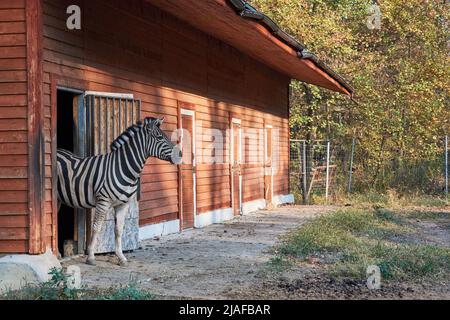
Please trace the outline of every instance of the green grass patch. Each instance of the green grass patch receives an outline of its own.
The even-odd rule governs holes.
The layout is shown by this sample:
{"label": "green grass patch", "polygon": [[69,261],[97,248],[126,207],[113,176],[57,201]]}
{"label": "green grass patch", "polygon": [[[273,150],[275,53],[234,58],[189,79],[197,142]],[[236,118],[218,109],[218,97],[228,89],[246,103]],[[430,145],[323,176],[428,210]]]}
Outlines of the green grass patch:
{"label": "green grass patch", "polygon": [[82,289],[72,289],[68,284],[68,279],[63,269],[53,268],[49,273],[52,278],[48,281],[37,285],[33,284],[27,285],[23,288],[19,290],[11,290],[0,296],[0,300],[151,300],[155,299],[156,296],[145,290],[140,289],[135,281],[131,280],[129,284],[125,286],[113,287],[109,289],[105,290],[81,288]]}
{"label": "green grass patch", "polygon": [[280,272],[285,270],[289,268],[293,265],[292,260],[291,258],[285,255],[283,255],[279,254],[271,258],[268,263],[268,269],[271,271]]}
{"label": "green grass patch", "polygon": [[[365,192],[356,192],[349,194],[345,191],[341,190],[334,190],[327,200],[324,193],[311,193],[310,196],[309,203],[313,205],[335,205],[348,206],[360,208],[380,208],[387,207],[392,208],[413,207],[427,207],[440,208],[450,206],[450,198],[446,198],[444,194],[438,195],[433,195],[417,192],[399,192],[393,189],[390,189],[383,193],[375,190],[369,190]],[[292,191],[297,204],[303,204],[303,200],[299,189],[294,187]]]}
{"label": "green grass patch", "polygon": [[13,300],[74,300],[79,299],[82,295],[82,291],[77,289],[73,289],[68,286],[68,279],[63,269],[52,268],[49,273],[52,278],[48,281],[37,285],[35,284],[29,284],[25,286],[20,290],[11,290],[2,296],[0,296],[0,299]]}
{"label": "green grass patch", "polygon": [[[403,215],[398,214],[393,210],[383,208],[371,209],[361,209],[349,208],[340,210],[332,214],[321,216],[289,234],[277,249],[282,261],[282,256],[305,260],[311,257],[323,257],[322,262],[328,264],[330,272],[335,275],[362,279],[366,278],[366,268],[370,265],[379,265],[384,279],[417,279],[425,277],[438,277],[450,269],[450,249],[436,246],[421,245],[405,242],[400,243],[392,240],[399,236],[415,232]],[[334,259],[328,259],[331,255]]]}
{"label": "green grass patch", "polygon": [[101,292],[97,295],[99,300],[153,300],[157,297],[155,295],[147,291],[143,290],[139,288],[136,282],[132,282],[127,285],[116,288],[114,288]]}
{"label": "green grass patch", "polygon": [[427,220],[450,220],[450,213],[445,211],[426,211],[428,210],[422,211],[415,210],[413,211],[407,212],[405,215],[410,218],[414,219]]}
{"label": "green grass patch", "polygon": [[440,208],[450,206],[450,200],[445,198],[445,196],[440,196],[417,193],[399,193],[394,190],[389,190],[385,193],[381,193],[372,191],[361,193],[346,194],[346,193],[333,195],[335,196],[330,198],[334,200],[329,203],[340,205],[363,208],[400,208],[416,206],[417,207],[429,207]]}

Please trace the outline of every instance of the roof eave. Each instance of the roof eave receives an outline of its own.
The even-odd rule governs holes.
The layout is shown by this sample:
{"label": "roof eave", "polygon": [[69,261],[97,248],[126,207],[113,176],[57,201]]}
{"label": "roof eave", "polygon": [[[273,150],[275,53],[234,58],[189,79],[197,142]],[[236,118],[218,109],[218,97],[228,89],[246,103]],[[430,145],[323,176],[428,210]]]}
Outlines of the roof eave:
{"label": "roof eave", "polygon": [[271,32],[275,36],[285,44],[297,51],[299,59],[304,60],[310,60],[321,69],[340,84],[344,88],[346,93],[351,97],[353,97],[354,90],[343,77],[333,70],[322,61],[318,59],[316,55],[308,51],[305,45],[301,43],[283,30],[271,19],[251,6],[245,0],[229,0],[229,2],[238,15],[244,18],[256,20]]}

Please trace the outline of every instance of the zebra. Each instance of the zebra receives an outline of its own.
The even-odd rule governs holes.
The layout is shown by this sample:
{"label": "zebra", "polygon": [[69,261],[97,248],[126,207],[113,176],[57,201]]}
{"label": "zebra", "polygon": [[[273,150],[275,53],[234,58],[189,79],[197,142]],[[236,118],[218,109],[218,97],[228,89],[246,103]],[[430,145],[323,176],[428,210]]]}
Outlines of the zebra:
{"label": "zebra", "polygon": [[115,215],[115,253],[119,259],[119,264],[124,267],[128,262],[123,254],[121,241],[126,215],[128,211],[130,199],[136,196],[139,178],[148,157],[155,157],[173,164],[180,164],[182,155],[180,147],[174,144],[161,129],[164,118],[147,117],[143,121],[131,126],[122,133],[112,142],[108,153],[84,158],[79,157],[64,149],[57,149],[57,167],[58,181],[57,185],[58,209],[60,208],[61,203],[74,208],[90,209],[95,208],[95,212],[91,238],[87,250],[87,264],[95,265],[95,257],[94,252],[99,232],[109,210],[114,207]]}

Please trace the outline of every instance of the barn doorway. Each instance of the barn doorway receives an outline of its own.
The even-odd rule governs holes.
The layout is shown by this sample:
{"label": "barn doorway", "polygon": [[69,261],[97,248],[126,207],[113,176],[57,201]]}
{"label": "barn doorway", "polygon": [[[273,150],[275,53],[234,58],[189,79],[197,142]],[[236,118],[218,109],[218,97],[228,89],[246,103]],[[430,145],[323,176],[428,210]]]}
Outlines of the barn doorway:
{"label": "barn doorway", "polygon": [[[57,95],[56,103],[57,113],[57,148],[67,150],[76,154],[80,155],[78,131],[78,111],[83,102],[83,93],[80,91],[62,88],[57,88]],[[79,222],[81,214],[80,210],[76,210],[62,204],[57,216],[58,234],[58,250],[62,257],[67,257],[84,251],[83,245],[78,243],[78,232]]]}
{"label": "barn doorway", "polygon": [[[92,156],[109,152],[111,142],[128,127],[132,124],[137,122],[141,117],[141,100],[133,98],[132,94],[111,93],[103,92],[83,91],[67,88],[57,87],[57,148],[63,148],[81,157]],[[84,253],[90,237],[94,209],[90,210],[78,209],[73,209],[62,205],[58,215],[58,248],[61,255],[66,256]],[[122,238],[122,246],[125,251],[137,249],[139,242],[139,208],[138,204],[139,196],[139,191],[137,197],[130,202],[130,210],[125,222],[125,231]],[[98,253],[113,252],[115,248],[114,233],[114,219],[113,210],[109,210],[94,251]]]}

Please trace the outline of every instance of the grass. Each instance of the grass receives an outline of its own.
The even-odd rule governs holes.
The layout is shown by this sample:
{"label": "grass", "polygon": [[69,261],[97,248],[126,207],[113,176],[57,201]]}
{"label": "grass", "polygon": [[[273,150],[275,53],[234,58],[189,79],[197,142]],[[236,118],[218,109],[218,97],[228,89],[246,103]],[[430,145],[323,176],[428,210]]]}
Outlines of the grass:
{"label": "grass", "polygon": [[132,282],[127,285],[122,287],[109,289],[104,291],[105,292],[100,292],[97,296],[99,300],[152,300],[157,299],[155,295],[147,291],[140,289],[135,282]]}
{"label": "grass", "polygon": [[381,194],[374,192],[370,192],[363,194],[353,194],[347,197],[347,200],[350,204],[359,206],[364,205],[368,205],[393,208],[412,207],[444,207],[450,205],[450,201],[443,196],[436,196],[416,193],[404,194],[400,194],[393,190],[388,190],[385,194]]}
{"label": "grass", "polygon": [[436,210],[418,210],[410,212],[406,212],[406,216],[413,219],[430,220],[448,220],[450,217],[450,213],[448,212]]}
{"label": "grass", "polygon": [[293,259],[290,259],[284,255],[276,255],[269,260],[268,266],[268,270],[276,272],[280,272],[292,266],[293,265],[292,260]]}
{"label": "grass", "polygon": [[[358,193],[348,194],[344,192],[336,192],[330,196],[328,202],[325,201],[324,195],[313,194],[310,200],[314,204],[327,204],[342,205],[355,207],[381,207],[398,208],[415,206],[418,207],[443,207],[450,206],[450,198],[446,198],[443,194],[442,196],[430,195],[415,192],[407,193],[399,193],[392,189],[384,193],[382,193],[375,191],[370,191],[363,193]],[[297,199],[301,200],[301,195],[298,195]]]}
{"label": "grass", "polygon": [[417,280],[427,277],[438,278],[445,275],[450,269],[450,248],[428,245],[419,245],[411,242],[398,240],[407,235],[412,235],[416,232],[407,215],[400,213],[395,209],[386,209],[381,205],[387,201],[385,198],[371,197],[369,202],[357,208],[344,208],[331,214],[319,217],[287,235],[283,242],[276,248],[277,256],[270,261],[273,269],[277,263],[279,268],[290,267],[285,262],[296,258],[302,261],[308,261],[311,257],[319,258],[324,263],[331,274],[337,277],[341,276],[362,279],[366,279],[366,269],[370,264],[379,266],[384,279],[408,279]]}
{"label": "grass", "polygon": [[53,268],[49,273],[52,276],[50,280],[39,285],[31,284],[26,286],[20,290],[11,290],[0,296],[0,300],[86,300],[152,300],[156,298],[154,295],[147,291],[139,288],[136,282],[131,280],[130,283],[125,286],[113,287],[106,290],[92,290],[84,288],[79,289],[75,289],[68,287],[68,278],[62,269]]}

